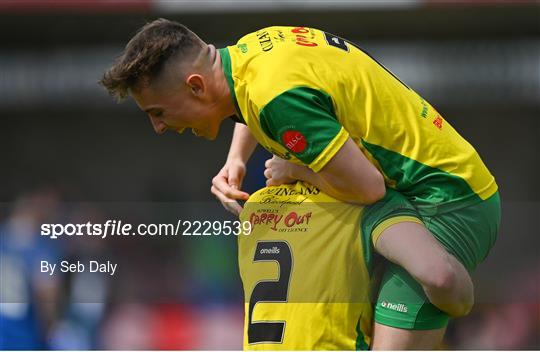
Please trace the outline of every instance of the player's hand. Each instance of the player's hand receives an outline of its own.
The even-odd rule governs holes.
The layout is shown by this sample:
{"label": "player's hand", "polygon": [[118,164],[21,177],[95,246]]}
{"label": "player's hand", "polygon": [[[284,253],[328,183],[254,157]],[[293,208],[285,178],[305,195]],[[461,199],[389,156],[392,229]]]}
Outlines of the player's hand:
{"label": "player's hand", "polygon": [[240,190],[246,171],[246,165],[242,162],[238,160],[228,160],[218,174],[213,178],[211,190],[212,194],[221,202],[225,209],[238,216],[242,210],[242,206],[238,202],[238,200],[246,200],[249,198],[249,194]]}
{"label": "player's hand", "polygon": [[293,177],[293,173],[296,165],[289,162],[276,156],[275,155],[272,159],[268,159],[265,163],[266,168],[263,175],[267,178],[266,182],[267,186],[275,186],[283,184],[292,183],[296,181],[296,178]]}

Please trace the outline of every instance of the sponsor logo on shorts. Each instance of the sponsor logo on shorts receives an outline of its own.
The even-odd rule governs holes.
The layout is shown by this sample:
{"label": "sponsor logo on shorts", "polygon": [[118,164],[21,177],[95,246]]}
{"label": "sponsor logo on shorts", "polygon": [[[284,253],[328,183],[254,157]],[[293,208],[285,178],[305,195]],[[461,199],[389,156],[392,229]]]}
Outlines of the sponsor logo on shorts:
{"label": "sponsor logo on shorts", "polygon": [[406,305],[401,303],[391,303],[384,301],[381,302],[381,307],[392,310],[400,312],[407,313],[408,311],[408,309]]}
{"label": "sponsor logo on shorts", "polygon": [[282,141],[286,147],[288,149],[295,153],[300,153],[305,150],[307,144],[306,139],[303,134],[298,131],[294,130],[289,130],[284,132],[282,136]]}

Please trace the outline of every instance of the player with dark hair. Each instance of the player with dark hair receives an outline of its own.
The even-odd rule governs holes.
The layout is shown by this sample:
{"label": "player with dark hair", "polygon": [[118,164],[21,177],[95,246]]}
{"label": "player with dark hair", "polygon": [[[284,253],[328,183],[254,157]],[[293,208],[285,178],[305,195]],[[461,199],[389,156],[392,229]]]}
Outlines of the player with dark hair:
{"label": "player with dark hair", "polygon": [[156,132],[192,130],[196,134],[214,140],[223,120],[232,116],[237,122],[227,161],[213,181],[212,192],[226,208],[238,214],[242,208],[236,200],[246,200],[248,195],[240,190],[248,159],[258,143],[277,156],[267,162],[265,174],[268,186],[304,180],[336,199],[355,204],[371,204],[365,211],[363,222],[375,248],[392,262],[384,275],[376,306],[373,348],[397,349],[412,348],[433,348],[441,340],[450,315],[460,316],[468,313],[473,303],[473,287],[468,273],[484,260],[496,240],[500,219],[500,202],[497,184],[477,153],[432,106],[361,49],[339,37],[317,29],[302,27],[268,27],[245,36],[235,45],[217,50],[180,24],[162,19],[146,25],[128,43],[124,52],[100,82],[119,99],[130,94],[148,115]]}

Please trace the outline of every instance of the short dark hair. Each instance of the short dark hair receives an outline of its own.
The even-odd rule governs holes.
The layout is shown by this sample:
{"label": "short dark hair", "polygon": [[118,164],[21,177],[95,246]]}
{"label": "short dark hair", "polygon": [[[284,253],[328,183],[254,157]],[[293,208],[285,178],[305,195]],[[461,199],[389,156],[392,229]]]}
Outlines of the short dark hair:
{"label": "short dark hair", "polygon": [[119,101],[128,96],[130,89],[135,88],[144,81],[149,84],[161,74],[166,63],[172,58],[178,55],[189,56],[201,50],[203,46],[203,42],[196,34],[180,23],[161,18],[142,27],[127,44],[123,52],[116,60],[112,67],[107,70],[99,82],[114,97]]}

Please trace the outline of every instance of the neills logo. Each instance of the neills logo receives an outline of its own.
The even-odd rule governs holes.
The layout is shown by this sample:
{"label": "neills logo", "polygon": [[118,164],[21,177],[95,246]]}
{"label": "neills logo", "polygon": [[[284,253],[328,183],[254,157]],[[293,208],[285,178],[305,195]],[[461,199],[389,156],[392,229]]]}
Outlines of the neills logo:
{"label": "neills logo", "polygon": [[397,304],[393,303],[389,303],[385,301],[381,302],[381,304],[383,308],[391,309],[392,310],[401,312],[406,313],[408,312],[408,309],[406,305],[401,303]]}

